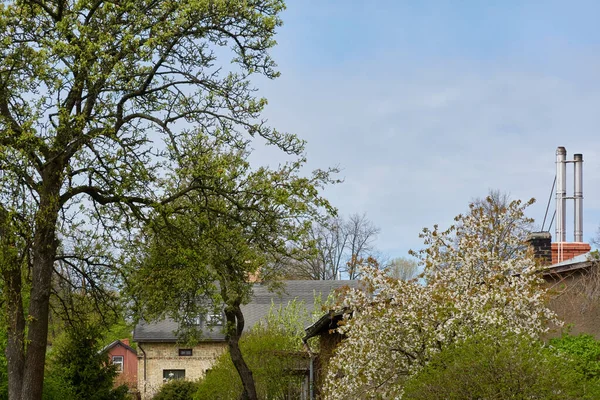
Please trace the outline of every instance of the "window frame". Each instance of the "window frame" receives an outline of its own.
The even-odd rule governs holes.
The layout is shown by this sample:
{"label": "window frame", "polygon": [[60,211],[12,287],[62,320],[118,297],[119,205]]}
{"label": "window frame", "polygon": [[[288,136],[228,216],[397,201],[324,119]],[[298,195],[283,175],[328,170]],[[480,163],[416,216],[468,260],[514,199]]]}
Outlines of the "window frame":
{"label": "window frame", "polygon": [[[124,356],[122,355],[112,355],[111,361],[113,365],[117,365],[116,370],[118,373],[123,373],[124,371]],[[120,361],[117,361],[117,359],[120,359]]]}
{"label": "window frame", "polygon": [[[182,348],[178,349],[178,355],[184,357],[189,357],[193,356],[193,349],[191,348]],[[188,353],[190,354],[187,354]]]}
{"label": "window frame", "polygon": [[[164,369],[162,370],[163,374],[163,382],[168,382],[174,380],[185,380],[186,376],[185,372],[187,371],[184,369]],[[173,373],[174,377],[170,378],[167,376],[171,373]],[[181,372],[181,376],[174,376]]]}

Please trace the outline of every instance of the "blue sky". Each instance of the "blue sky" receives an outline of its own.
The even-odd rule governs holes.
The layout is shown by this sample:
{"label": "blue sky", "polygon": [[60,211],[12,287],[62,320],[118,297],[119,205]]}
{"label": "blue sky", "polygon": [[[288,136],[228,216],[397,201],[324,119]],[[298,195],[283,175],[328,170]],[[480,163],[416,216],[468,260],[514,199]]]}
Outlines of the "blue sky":
{"label": "blue sky", "polygon": [[[449,225],[454,215],[466,211],[469,200],[486,195],[488,189],[501,189],[516,198],[538,198],[530,213],[541,225],[553,178],[556,146],[566,146],[569,159],[575,153],[584,153],[584,236],[587,241],[594,236],[600,221],[600,31],[597,24],[600,2],[506,1],[290,1],[283,15],[284,23],[277,36],[278,45],[272,53],[283,76],[274,81],[257,80],[261,94],[270,99],[266,116],[274,127],[297,134],[308,141],[307,152],[310,167],[340,166],[345,182],[325,192],[342,215],[364,212],[381,230],[376,246],[391,257],[406,255],[408,249],[420,249],[419,231],[434,224]],[[277,162],[277,155],[259,147],[255,156],[263,162]],[[571,204],[566,219],[572,221]],[[568,174],[568,191],[573,181]]]}

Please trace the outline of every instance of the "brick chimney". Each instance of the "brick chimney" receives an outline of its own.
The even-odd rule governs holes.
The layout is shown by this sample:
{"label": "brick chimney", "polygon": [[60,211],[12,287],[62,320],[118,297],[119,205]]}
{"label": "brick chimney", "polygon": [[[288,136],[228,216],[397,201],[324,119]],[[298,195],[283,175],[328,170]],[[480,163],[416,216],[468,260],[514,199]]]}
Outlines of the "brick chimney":
{"label": "brick chimney", "polygon": [[128,346],[130,346],[130,342],[128,338],[124,338],[126,339],[120,339],[120,341],[124,344]]}
{"label": "brick chimney", "polygon": [[552,258],[553,260],[552,244],[551,242],[552,238],[550,232],[532,232],[527,237],[526,241],[532,249],[534,254],[535,259],[543,266],[547,266],[553,263]]}

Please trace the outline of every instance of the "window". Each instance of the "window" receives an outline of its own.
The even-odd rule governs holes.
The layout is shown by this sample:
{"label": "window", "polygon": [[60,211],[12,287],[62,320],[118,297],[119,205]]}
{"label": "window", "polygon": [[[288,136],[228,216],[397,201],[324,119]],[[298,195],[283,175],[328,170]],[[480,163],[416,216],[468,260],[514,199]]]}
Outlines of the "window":
{"label": "window", "polygon": [[210,313],[207,315],[207,319],[206,324],[209,326],[222,326],[223,324],[223,318],[221,313]]}
{"label": "window", "polygon": [[179,356],[192,356],[193,354],[192,349],[179,349]]}
{"label": "window", "polygon": [[181,379],[185,379],[185,370],[181,369],[172,369],[170,370],[163,370],[163,381],[166,382],[173,380]]}
{"label": "window", "polygon": [[112,364],[116,366],[116,371],[120,373],[123,372],[124,361],[124,357],[122,356],[112,356]]}

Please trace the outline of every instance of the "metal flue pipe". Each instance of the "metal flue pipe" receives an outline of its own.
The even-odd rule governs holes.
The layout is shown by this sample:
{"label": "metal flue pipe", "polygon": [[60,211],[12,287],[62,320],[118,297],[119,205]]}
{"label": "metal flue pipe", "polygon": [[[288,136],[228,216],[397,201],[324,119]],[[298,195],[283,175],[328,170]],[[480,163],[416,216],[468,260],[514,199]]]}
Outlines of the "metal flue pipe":
{"label": "metal flue pipe", "polygon": [[556,151],[556,178],[557,176],[556,185],[556,242],[566,242],[566,221],[565,217],[566,213],[566,149],[563,147],[558,147]]}
{"label": "metal flue pipe", "polygon": [[583,242],[583,179],[582,175],[583,163],[583,158],[582,154],[575,154],[574,157],[574,242]]}

